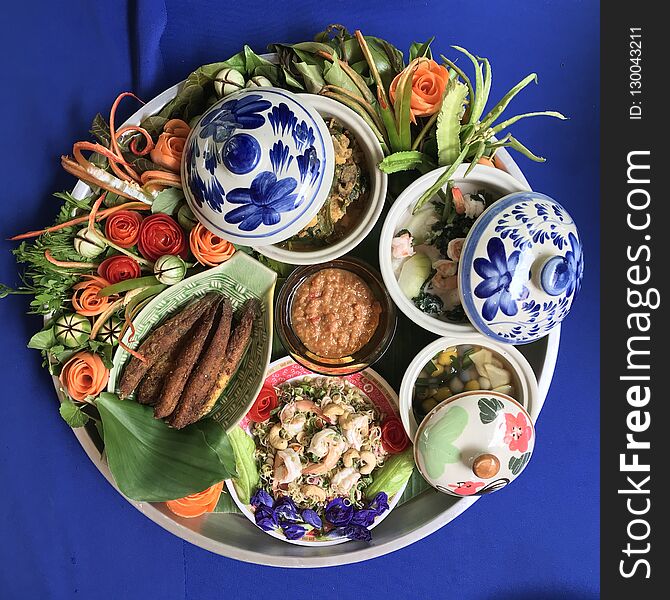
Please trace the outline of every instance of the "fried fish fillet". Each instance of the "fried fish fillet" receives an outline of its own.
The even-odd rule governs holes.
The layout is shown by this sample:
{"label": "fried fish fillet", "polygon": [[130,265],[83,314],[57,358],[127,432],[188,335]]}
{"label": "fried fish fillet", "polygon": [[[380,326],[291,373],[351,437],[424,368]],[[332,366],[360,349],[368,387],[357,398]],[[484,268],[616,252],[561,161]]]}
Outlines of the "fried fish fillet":
{"label": "fried fish fillet", "polygon": [[159,398],[163,386],[164,380],[167,375],[174,367],[174,363],[181,349],[181,339],[156,361],[143,378],[137,388],[135,397],[138,403],[145,405],[155,405]]}
{"label": "fried fish fillet", "polygon": [[202,298],[193,302],[180,312],[153,331],[138,348],[138,353],[144,357],[144,361],[133,356],[125,368],[120,381],[118,391],[122,398],[129,396],[140,382],[149,369],[153,365],[188,332],[195,323],[221,296],[215,293],[209,293]]}
{"label": "fried fish fillet", "polygon": [[158,400],[154,407],[154,417],[163,418],[171,414],[175,408],[187,381],[205,345],[217,311],[218,306],[223,297],[218,294],[213,303],[185,339],[171,369],[164,378],[164,383]]}
{"label": "fried fish fillet", "polygon": [[174,427],[180,429],[197,420],[201,408],[205,402],[219,374],[224,367],[226,356],[226,351],[230,337],[233,312],[231,302],[225,299],[222,304],[213,334],[207,346],[203,351],[197,365],[192,371],[183,391],[176,408],[167,421]]}
{"label": "fried fish fillet", "polygon": [[259,308],[258,300],[251,299],[246,301],[240,310],[241,314],[238,325],[234,328],[227,346],[223,368],[209,393],[192,422],[196,421],[209,413],[234,374],[242,359],[248,347],[252,332],[254,320],[258,314]]}

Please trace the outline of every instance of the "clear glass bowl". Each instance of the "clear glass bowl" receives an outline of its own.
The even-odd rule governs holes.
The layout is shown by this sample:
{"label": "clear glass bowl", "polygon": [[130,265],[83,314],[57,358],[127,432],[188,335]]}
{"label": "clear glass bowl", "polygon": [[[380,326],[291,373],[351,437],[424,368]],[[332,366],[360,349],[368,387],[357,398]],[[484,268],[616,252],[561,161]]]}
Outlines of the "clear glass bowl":
{"label": "clear glass bowl", "polygon": [[[346,257],[321,264],[298,267],[289,276],[277,296],[275,307],[277,333],[285,349],[296,361],[312,371],[326,375],[348,375],[362,370],[379,360],[391,343],[395,332],[397,320],[395,307],[384,285],[380,273],[361,260]],[[332,268],[347,270],[358,276],[366,283],[381,306],[381,311],[377,328],[369,341],[358,351],[348,356],[337,358],[322,357],[310,351],[303,343],[293,329],[291,321],[292,306],[296,291],[309,277],[322,270]]]}

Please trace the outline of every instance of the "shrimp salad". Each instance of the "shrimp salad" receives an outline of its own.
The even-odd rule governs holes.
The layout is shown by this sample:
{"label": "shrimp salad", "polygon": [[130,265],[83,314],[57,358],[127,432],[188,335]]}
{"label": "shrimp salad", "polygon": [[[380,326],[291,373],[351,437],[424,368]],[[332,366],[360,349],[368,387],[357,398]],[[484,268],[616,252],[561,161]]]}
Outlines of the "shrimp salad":
{"label": "shrimp salad", "polygon": [[371,483],[373,470],[382,466],[387,455],[381,441],[381,423],[384,416],[357,388],[343,378],[307,378],[288,382],[276,388],[279,403],[268,421],[253,424],[251,432],[256,444],[255,456],[260,474],[260,486],[275,498],[288,497],[300,508],[312,509],[320,512],[333,498],[343,498],[354,507],[361,507],[365,501],[365,488]]}
{"label": "shrimp salad", "polygon": [[392,265],[402,291],[421,311],[444,321],[460,322],[467,320],[460,302],[458,286],[458,269],[462,248],[468,233],[475,221],[493,201],[490,195],[483,191],[464,193],[457,187],[451,187],[447,193],[442,193],[431,202],[427,203],[411,217],[404,227],[397,232],[392,241]]}

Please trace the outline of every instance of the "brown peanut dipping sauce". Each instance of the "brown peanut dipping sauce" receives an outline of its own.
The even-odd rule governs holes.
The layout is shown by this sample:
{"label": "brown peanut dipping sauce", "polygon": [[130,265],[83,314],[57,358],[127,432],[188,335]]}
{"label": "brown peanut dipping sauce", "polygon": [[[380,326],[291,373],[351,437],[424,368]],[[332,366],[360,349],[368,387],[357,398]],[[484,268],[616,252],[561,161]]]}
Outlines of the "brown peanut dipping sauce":
{"label": "brown peanut dipping sauce", "polygon": [[339,358],[351,355],[362,348],[371,338],[379,323],[381,307],[371,290],[359,276],[346,270],[334,268],[322,270],[311,276],[297,288],[293,299],[291,317],[293,330],[307,348],[316,355],[328,358]]}

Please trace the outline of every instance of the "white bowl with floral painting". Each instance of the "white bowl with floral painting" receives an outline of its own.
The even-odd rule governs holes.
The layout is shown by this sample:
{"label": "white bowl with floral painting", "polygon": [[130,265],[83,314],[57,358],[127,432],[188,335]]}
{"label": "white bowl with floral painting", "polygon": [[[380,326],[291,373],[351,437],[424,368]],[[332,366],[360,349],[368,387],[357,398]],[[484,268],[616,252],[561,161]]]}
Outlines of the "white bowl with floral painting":
{"label": "white bowl with floral painting", "polygon": [[446,188],[419,207],[418,200],[437,182],[442,170],[433,171],[418,179],[403,191],[390,210],[382,229],[379,252],[381,272],[390,294],[400,309],[415,323],[439,335],[455,335],[476,330],[497,341],[515,344],[532,342],[544,336],[567,316],[580,287],[583,271],[583,258],[580,238],[574,221],[559,203],[545,195],[535,192],[500,169],[477,164],[466,177],[470,165],[461,165],[453,175],[453,188]]}
{"label": "white bowl with floral painting", "polygon": [[405,430],[411,440],[415,440],[419,425],[434,408],[443,401],[465,391],[490,390],[510,396],[525,408],[534,421],[539,413],[539,393],[537,379],[531,365],[519,350],[512,346],[495,341],[478,332],[439,338],[422,349],[407,367],[401,383],[399,394],[399,410]]}
{"label": "white bowl with floral painting", "polygon": [[529,414],[516,400],[504,394],[490,390],[464,392],[446,400],[433,409],[420,425],[415,439],[414,450],[416,464],[422,475],[430,485],[442,492],[459,497],[484,495],[504,488],[521,474],[530,460],[535,444],[535,432],[533,422]]}
{"label": "white bowl with floral painting", "polygon": [[[377,166],[384,156],[379,142],[371,129],[359,115],[341,103],[325,96],[308,94],[299,96],[301,100],[311,105],[333,130],[333,142],[335,146],[335,172],[332,192],[321,210],[303,230],[289,239],[277,244],[257,246],[256,250],[269,258],[290,264],[301,265],[324,263],[338,258],[350,252],[366,238],[378,221],[386,201],[388,178]],[[348,186],[346,169],[351,173],[354,162],[357,166],[356,176],[360,178],[356,184],[361,192],[343,211],[343,193],[335,193],[340,185]],[[322,228],[333,225],[333,234],[324,240],[319,239],[326,231]],[[353,142],[344,149],[340,142],[345,137]],[[338,130],[340,125],[345,129],[346,135]],[[346,183],[338,183],[338,178]],[[352,149],[351,157],[347,156]],[[325,217],[330,212],[330,218]]]}

